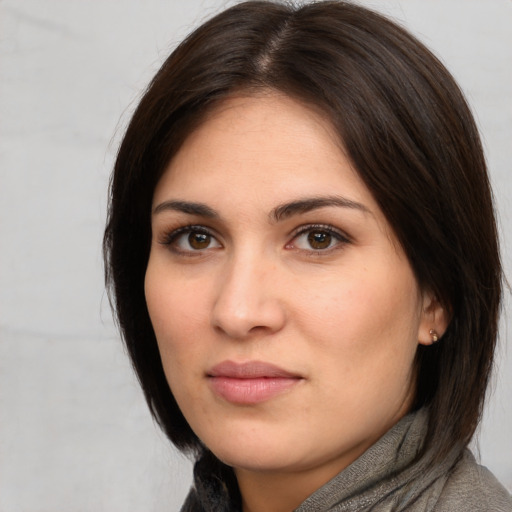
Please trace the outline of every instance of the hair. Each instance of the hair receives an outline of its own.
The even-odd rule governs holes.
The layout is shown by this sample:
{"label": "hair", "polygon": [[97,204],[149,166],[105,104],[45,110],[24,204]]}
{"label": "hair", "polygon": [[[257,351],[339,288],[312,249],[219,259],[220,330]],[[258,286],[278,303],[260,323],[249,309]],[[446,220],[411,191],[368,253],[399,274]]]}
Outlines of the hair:
{"label": "hair", "polygon": [[205,450],[180,411],[166,381],[144,295],[144,279],[150,251],[152,198],[157,182],[185,139],[221,101],[240,92],[276,91],[319,109],[331,121],[352,163],[392,227],[410,263],[420,287],[434,294],[452,318],[442,339],[435,346],[418,346],[416,362],[417,384],[413,409],[429,406],[429,423],[422,453],[430,452],[439,461],[455,444],[468,445],[480,419],[494,354],[501,297],[502,275],[492,197],[480,137],[464,96],[448,71],[430,51],[405,30],[382,15],[346,1],[326,1],[296,6],[265,1],[249,1],[233,6],[204,23],[175,49],[150,83],[133,116],[121,143],[111,180],[108,219],[104,239],[105,271],[117,322],[153,416],[177,448],[197,454]]}

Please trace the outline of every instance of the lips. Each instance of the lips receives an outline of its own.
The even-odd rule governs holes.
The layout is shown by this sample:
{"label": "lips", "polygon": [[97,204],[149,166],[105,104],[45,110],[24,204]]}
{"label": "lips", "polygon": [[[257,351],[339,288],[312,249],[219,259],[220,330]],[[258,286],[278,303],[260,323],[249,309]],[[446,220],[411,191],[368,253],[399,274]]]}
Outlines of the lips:
{"label": "lips", "polygon": [[208,380],[213,392],[223,399],[234,404],[251,405],[267,401],[289,390],[303,380],[301,376],[285,370],[272,364],[256,361],[239,364],[231,361],[225,361],[213,367],[207,374]]}

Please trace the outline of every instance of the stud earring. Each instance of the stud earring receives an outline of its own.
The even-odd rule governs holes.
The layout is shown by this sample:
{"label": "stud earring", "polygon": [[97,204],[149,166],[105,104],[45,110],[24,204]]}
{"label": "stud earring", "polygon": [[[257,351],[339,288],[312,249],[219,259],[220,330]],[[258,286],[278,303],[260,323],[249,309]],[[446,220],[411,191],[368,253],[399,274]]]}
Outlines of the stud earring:
{"label": "stud earring", "polygon": [[431,337],[432,341],[432,343],[436,343],[439,339],[438,333],[433,329],[430,329],[429,333]]}

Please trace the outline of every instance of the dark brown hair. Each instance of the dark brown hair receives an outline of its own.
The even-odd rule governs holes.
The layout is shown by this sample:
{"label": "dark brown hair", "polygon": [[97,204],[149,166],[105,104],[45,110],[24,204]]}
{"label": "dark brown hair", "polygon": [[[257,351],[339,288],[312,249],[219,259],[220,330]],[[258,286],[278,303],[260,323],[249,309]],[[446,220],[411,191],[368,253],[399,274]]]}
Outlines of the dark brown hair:
{"label": "dark brown hair", "polygon": [[444,456],[455,443],[468,444],[479,421],[493,359],[501,297],[501,270],[492,200],[480,139],[472,116],[461,91],[441,62],[410,34],[381,15],[345,1],[329,1],[297,6],[258,1],[242,3],[226,10],[197,29],[168,58],[150,84],[132,118],[121,145],[112,178],[109,213],[104,242],[107,281],[122,334],[153,415],[175,445],[184,450],[201,451],[201,445],[181,413],[166,382],[144,297],[144,278],[150,249],[151,233],[150,217],[152,197],[158,179],[184,140],[218,102],[239,91],[276,90],[318,108],[331,120],[352,162],[392,226],[410,262],[420,286],[434,293],[451,315],[450,325],[440,342],[430,347],[419,346],[417,356],[417,390],[414,408],[429,405],[430,419],[424,450],[432,449],[436,460]]}

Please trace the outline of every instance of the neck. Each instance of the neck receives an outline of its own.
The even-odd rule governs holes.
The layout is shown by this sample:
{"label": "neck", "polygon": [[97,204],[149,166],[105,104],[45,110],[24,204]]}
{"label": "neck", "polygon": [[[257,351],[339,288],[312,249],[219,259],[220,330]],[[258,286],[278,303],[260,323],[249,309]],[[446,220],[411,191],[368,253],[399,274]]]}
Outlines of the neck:
{"label": "neck", "polygon": [[296,509],[303,501],[344,469],[352,461],[344,461],[336,460],[322,468],[321,472],[318,468],[296,472],[276,472],[254,471],[243,469],[234,469],[237,479],[242,499],[242,512],[289,512]]}

